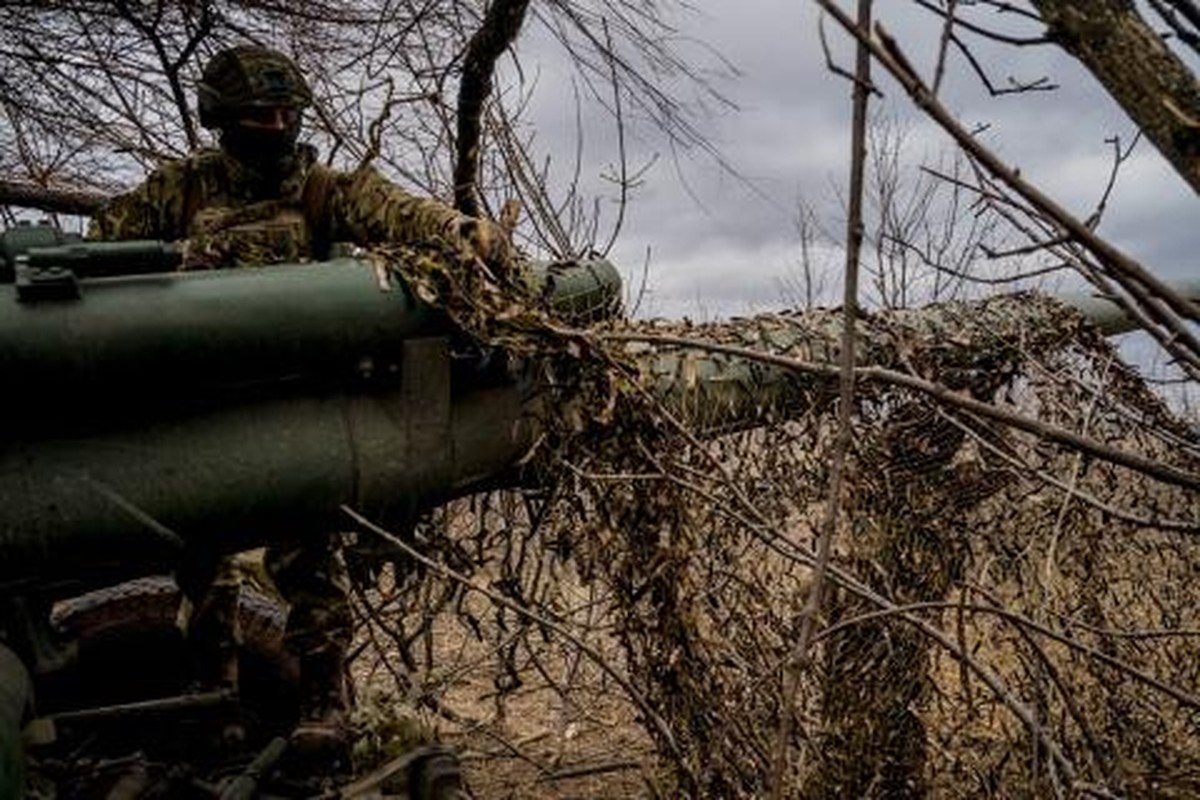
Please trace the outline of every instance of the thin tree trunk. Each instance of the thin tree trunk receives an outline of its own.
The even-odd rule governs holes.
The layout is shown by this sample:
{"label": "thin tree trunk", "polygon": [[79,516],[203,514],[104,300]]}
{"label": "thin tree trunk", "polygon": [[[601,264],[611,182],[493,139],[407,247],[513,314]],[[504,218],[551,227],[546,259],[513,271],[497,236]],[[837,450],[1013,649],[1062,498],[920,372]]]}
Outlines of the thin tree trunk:
{"label": "thin tree trunk", "polygon": [[1191,70],[1166,45],[1140,14],[1131,0],[1031,0],[1047,25],[1049,35],[1085,66],[1195,191],[1200,193],[1200,84]]}
{"label": "thin tree trunk", "polygon": [[460,87],[457,125],[456,160],[454,173],[456,209],[471,216],[480,216],[482,211],[479,194],[478,179],[483,121],[483,106],[491,92],[496,62],[515,40],[521,29],[530,0],[495,0],[485,16],[480,28],[472,37],[468,46]]}

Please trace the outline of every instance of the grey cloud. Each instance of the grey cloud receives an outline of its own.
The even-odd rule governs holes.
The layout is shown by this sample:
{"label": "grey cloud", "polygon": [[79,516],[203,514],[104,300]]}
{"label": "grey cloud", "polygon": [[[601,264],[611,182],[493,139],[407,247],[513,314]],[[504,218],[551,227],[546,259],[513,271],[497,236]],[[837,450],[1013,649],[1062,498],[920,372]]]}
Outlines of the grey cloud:
{"label": "grey cloud", "polygon": [[[797,257],[798,241],[793,222],[798,196],[815,205],[831,230],[840,232],[842,212],[833,185],[844,184],[849,140],[848,84],[827,71],[817,38],[815,4],[781,0],[704,3],[700,13],[681,18],[682,33],[710,43],[742,68],[742,78],[720,85],[741,110],[710,114],[698,123],[742,178],[731,176],[702,154],[684,155],[677,169],[667,144],[642,125],[631,131],[628,145],[634,166],[659,158],[629,207],[626,225],[613,255],[630,276],[638,274],[647,248],[651,249],[651,295],[661,310],[716,309],[728,314],[787,300],[780,288]],[[1069,209],[1089,214],[1103,189],[1111,151],[1103,139],[1116,133],[1128,140],[1133,126],[1081,68],[1055,48],[1013,50],[981,44],[980,52],[996,79],[1048,76],[1062,83],[1061,91],[1035,96],[990,98],[959,59],[946,80],[946,101],[968,125],[989,124],[985,136],[1006,162],[1019,166]],[[1125,168],[1101,230],[1121,246],[1168,276],[1187,269],[1197,242],[1194,223],[1197,199],[1145,143]],[[911,3],[875,4],[879,13],[921,70],[931,71],[937,30]],[[949,139],[918,114],[895,84],[880,78],[886,97],[876,108],[903,121],[911,153],[933,157],[950,149]],[[538,130],[542,145],[552,147],[558,165],[568,164],[573,150],[574,110],[565,113],[562,98],[547,103],[545,82],[538,88]],[[612,124],[594,109],[587,111],[589,156],[583,175],[587,187],[612,196],[611,188],[597,178],[616,159]],[[840,64],[851,64],[852,46],[831,23],[826,31]],[[561,64],[553,71],[556,91],[570,91]]]}

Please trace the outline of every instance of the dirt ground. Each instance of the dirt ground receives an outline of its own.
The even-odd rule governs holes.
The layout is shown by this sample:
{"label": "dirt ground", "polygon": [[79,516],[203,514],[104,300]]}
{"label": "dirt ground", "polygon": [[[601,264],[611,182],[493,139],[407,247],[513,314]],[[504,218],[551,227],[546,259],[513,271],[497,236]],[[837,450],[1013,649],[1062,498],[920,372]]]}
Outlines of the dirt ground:
{"label": "dirt ground", "polygon": [[[367,644],[353,666],[361,709],[369,715],[381,702],[420,722],[423,732],[454,748],[460,754],[471,795],[482,800],[517,798],[536,800],[566,800],[570,798],[634,798],[651,796],[647,781],[655,766],[653,746],[637,718],[636,709],[603,670],[573,649],[551,641],[541,642],[524,655],[515,683],[497,657],[496,631],[485,626],[482,639],[449,614],[435,624],[429,641],[434,655],[406,678],[429,700],[422,711],[395,697],[395,676],[388,670],[398,662],[392,652]],[[619,647],[599,634],[589,643],[613,665],[620,664]],[[499,692],[497,686],[507,681],[507,691]]]}
{"label": "dirt ground", "polygon": [[[649,744],[627,708],[598,693],[588,699],[584,690],[574,697],[575,707],[564,714],[557,694],[547,688],[523,693],[509,701],[505,719],[493,719],[475,730],[447,734],[447,740],[461,746],[471,792],[478,798],[535,798],[539,800],[565,800],[569,798],[634,798],[648,795],[641,767],[653,762]],[[490,704],[485,696],[476,700],[481,709]]]}

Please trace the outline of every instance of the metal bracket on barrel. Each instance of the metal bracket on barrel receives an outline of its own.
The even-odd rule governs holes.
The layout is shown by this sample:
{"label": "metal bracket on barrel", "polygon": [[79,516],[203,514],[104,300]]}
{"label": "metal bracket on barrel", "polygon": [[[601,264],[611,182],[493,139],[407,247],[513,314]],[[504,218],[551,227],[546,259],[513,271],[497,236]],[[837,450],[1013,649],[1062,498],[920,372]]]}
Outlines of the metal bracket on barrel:
{"label": "metal bracket on barrel", "polygon": [[[406,439],[414,461],[437,462],[452,458],[453,443],[451,433],[451,360],[449,340],[445,337],[426,337],[407,340],[403,345],[401,371],[401,391],[406,412],[405,419]],[[429,470],[440,475],[441,469]]]}
{"label": "metal bracket on barrel", "polygon": [[28,255],[20,255],[15,259],[14,284],[17,300],[24,303],[29,302],[78,299],[81,295],[78,278],[71,269],[60,266],[31,266]]}

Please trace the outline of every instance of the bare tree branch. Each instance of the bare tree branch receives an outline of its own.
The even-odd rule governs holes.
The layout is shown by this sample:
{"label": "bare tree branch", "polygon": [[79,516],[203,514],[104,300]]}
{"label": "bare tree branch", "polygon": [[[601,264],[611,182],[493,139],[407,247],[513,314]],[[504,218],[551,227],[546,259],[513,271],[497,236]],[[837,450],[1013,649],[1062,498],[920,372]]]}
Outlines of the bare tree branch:
{"label": "bare tree branch", "polygon": [[969,134],[923,83],[895,41],[880,29],[878,42],[862,30],[831,0],[816,0],[819,4],[833,15],[847,32],[866,43],[873,55],[906,89],[915,103],[951,135],[962,148],[987,169],[990,174],[1007,185],[1081,245],[1094,254],[1112,276],[1146,311],[1149,316],[1165,326],[1179,342],[1188,359],[1200,360],[1200,342],[1177,315],[1187,320],[1200,320],[1200,308],[1155,277],[1138,262],[1098,236],[1083,223],[1022,177],[1018,171],[1005,165],[975,137]]}
{"label": "bare tree branch", "polygon": [[[864,235],[863,211],[865,174],[867,159],[867,121],[871,82],[871,58],[868,50],[859,43],[856,53],[852,98],[852,132],[850,158],[850,189],[840,346],[838,428],[828,489],[817,547],[817,564],[805,604],[800,613],[798,638],[783,671],[783,707],[774,756],[771,783],[773,800],[780,800],[784,796],[788,748],[793,720],[793,711],[801,682],[811,660],[810,648],[817,630],[819,614],[825,600],[825,582],[844,505],[844,474],[854,434],[852,424],[858,339],[856,331],[859,300],[860,257]],[[873,0],[858,0],[857,23],[866,28],[870,28]]]}
{"label": "bare tree branch", "polygon": [[90,215],[100,208],[107,199],[105,195],[82,189],[58,188],[39,186],[26,182],[0,179],[0,206],[13,206],[36,209],[49,212],[79,215]]}
{"label": "bare tree branch", "polygon": [[492,90],[495,63],[515,40],[520,31],[530,0],[494,0],[488,9],[480,26],[469,42],[458,97],[456,159],[454,174],[455,205],[463,213],[472,216],[481,216],[481,207],[477,188],[482,130],[483,107]]}

